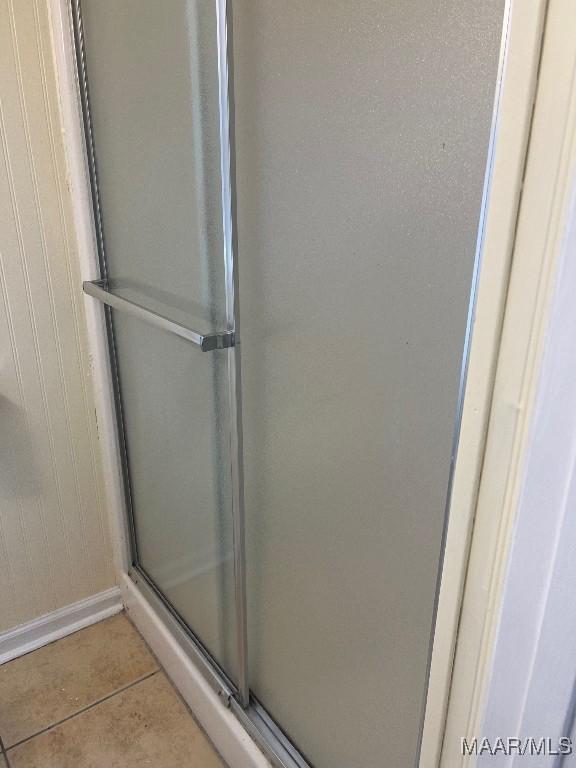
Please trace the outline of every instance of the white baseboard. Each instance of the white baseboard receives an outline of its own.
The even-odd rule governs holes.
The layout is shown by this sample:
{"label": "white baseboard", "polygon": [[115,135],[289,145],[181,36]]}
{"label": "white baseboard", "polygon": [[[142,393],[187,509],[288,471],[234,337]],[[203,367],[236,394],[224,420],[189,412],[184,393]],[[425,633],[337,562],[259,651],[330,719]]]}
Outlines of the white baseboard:
{"label": "white baseboard", "polygon": [[90,625],[120,612],[123,608],[121,592],[118,587],[114,587],[64,607],[0,634],[0,665]]}
{"label": "white baseboard", "polygon": [[122,595],[128,614],[156,656],[164,669],[227,764],[232,768],[270,768],[270,764],[263,754],[231,711],[225,707],[220,699],[143,596],[138,588],[128,576],[124,575],[121,584]]}

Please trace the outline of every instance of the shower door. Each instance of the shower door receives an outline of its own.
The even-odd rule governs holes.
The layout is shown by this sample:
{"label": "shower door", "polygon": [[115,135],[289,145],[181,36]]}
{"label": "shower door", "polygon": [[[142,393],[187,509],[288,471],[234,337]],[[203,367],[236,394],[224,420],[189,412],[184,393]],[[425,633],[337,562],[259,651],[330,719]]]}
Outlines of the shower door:
{"label": "shower door", "polygon": [[133,576],[161,596],[243,701],[246,697],[242,589],[242,568],[241,476],[236,388],[237,368],[234,277],[232,257],[225,20],[217,3],[145,0],[73,0],[72,7],[101,272],[101,280],[85,283],[85,291],[105,303],[120,430],[127,507],[130,520]]}
{"label": "shower door", "polygon": [[505,0],[288,0],[201,0],[81,0],[74,0],[75,36],[102,275],[85,290],[106,304],[132,544],[133,576],[185,630],[234,711],[278,766],[329,768],[412,768],[418,761],[444,541],[479,258],[499,67]]}
{"label": "shower door", "polygon": [[255,696],[315,767],[323,768],[412,768],[418,760],[455,437],[488,155],[504,13],[504,0],[234,0],[234,57],[238,248],[242,329],[243,408],[250,683]]}

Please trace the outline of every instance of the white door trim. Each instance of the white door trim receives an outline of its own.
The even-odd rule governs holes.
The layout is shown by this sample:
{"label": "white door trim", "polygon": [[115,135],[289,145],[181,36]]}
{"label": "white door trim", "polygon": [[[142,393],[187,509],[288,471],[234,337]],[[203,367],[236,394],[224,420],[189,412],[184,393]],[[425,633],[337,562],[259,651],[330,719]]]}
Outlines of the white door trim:
{"label": "white door trim", "polygon": [[[530,431],[558,262],[569,209],[569,200],[576,161],[576,7],[572,0],[549,0],[533,119],[513,256],[513,262],[492,403],[461,616],[441,763],[442,768],[453,768],[472,765],[472,759],[460,755],[460,738],[478,735],[482,724],[507,567],[513,537],[524,466],[530,443]],[[523,703],[518,701],[519,714]]]}

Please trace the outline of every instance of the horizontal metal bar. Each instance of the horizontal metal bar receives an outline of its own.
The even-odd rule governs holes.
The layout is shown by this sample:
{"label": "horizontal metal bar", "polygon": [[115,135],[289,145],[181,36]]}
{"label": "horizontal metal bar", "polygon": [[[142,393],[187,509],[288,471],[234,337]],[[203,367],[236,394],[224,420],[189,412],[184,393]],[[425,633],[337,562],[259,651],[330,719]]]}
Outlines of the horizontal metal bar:
{"label": "horizontal metal bar", "polygon": [[135,301],[121,297],[109,290],[105,280],[85,281],[83,285],[84,292],[116,310],[122,311],[137,317],[148,323],[179,336],[199,346],[202,351],[209,351],[233,347],[235,343],[235,335],[233,331],[217,333],[202,334],[175,321]]}

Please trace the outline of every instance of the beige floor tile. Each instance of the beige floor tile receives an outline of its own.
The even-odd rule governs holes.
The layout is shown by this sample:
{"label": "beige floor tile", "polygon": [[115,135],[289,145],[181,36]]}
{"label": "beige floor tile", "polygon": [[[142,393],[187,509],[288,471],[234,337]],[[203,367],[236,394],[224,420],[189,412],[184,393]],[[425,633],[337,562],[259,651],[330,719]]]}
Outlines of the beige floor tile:
{"label": "beige floor tile", "polygon": [[4,768],[6,767],[6,763],[4,757],[0,755],[0,768]]}
{"label": "beige floor tile", "polygon": [[84,707],[125,686],[158,668],[157,663],[134,628],[124,615],[118,615],[76,633],[0,667],[0,735],[6,748],[69,716]]}
{"label": "beige floor tile", "polygon": [[159,673],[116,695],[8,752],[12,768],[115,768],[224,768],[224,765],[175,692],[163,673]]}

